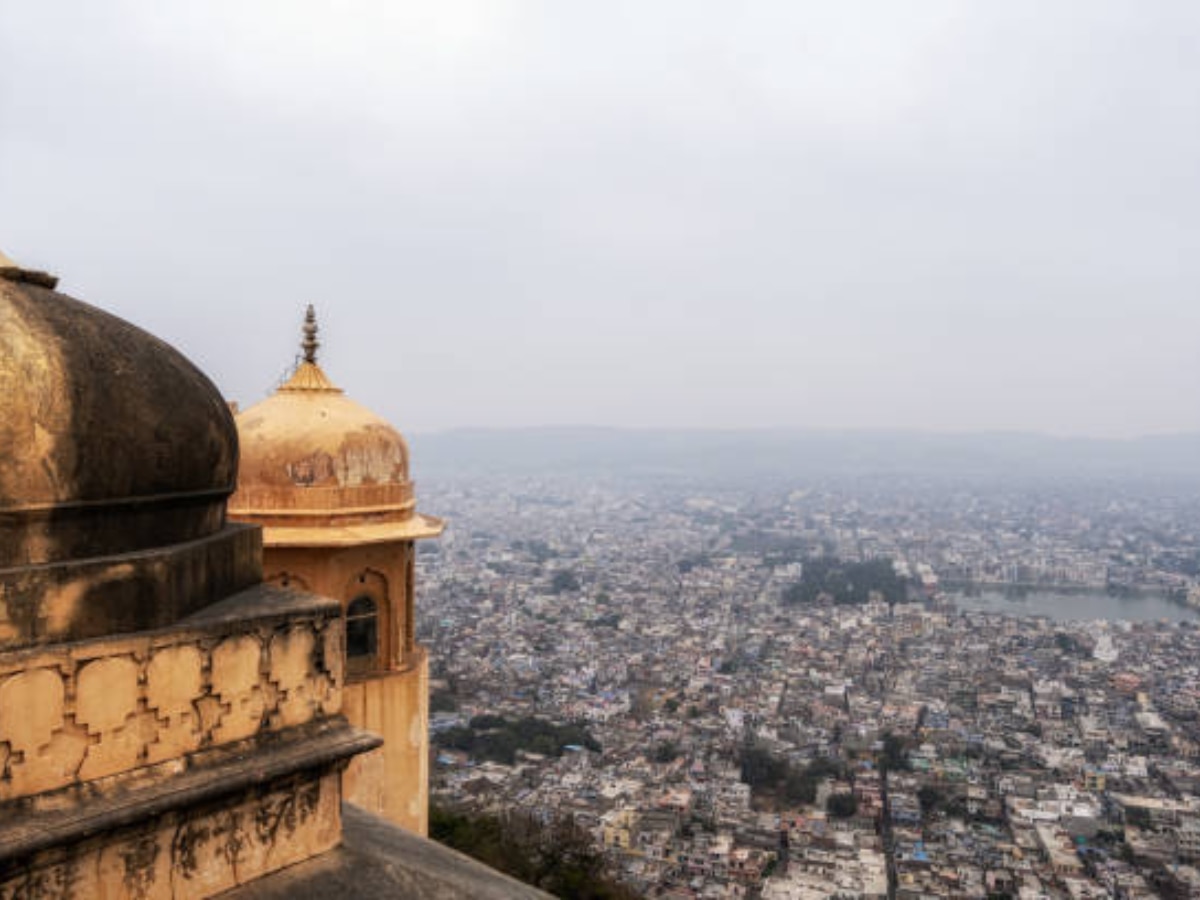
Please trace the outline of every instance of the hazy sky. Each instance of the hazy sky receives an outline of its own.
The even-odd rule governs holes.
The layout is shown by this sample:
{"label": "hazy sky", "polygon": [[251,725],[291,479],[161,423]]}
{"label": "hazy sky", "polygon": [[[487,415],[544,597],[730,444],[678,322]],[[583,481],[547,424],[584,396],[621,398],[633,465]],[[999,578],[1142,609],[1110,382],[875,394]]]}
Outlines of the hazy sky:
{"label": "hazy sky", "polygon": [[302,2],[104,3],[0,0],[0,248],[19,261],[58,273],[62,289],[122,315],[176,344],[243,405],[261,398],[293,360],[305,303],[317,304],[330,376],[404,430],[554,424],[1022,429],[1105,436],[1200,429],[1200,4],[1187,0],[779,2]]}

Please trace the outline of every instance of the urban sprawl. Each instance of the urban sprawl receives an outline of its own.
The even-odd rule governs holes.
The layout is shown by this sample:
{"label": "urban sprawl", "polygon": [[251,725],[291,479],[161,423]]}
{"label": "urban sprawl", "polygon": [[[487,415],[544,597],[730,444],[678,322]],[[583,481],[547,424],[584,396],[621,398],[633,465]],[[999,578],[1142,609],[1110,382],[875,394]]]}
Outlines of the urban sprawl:
{"label": "urban sprawl", "polygon": [[[646,896],[803,898],[916,897],[1022,898],[1200,896],[1200,631],[1188,606],[1199,598],[1200,498],[1180,492],[1088,486],[1060,490],[874,483],[716,490],[698,485],[476,476],[425,485],[431,504],[452,523],[445,538],[421,552],[421,636],[433,655],[431,791],[436,804],[472,813],[573,821],[604,855],[611,874]],[[1069,620],[966,610],[959,590],[1090,589],[1105,594],[1153,594],[1179,611],[1173,621]],[[905,587],[900,597],[873,590],[855,602],[819,591],[798,603],[795,588],[820,561],[839,560],[851,578],[863,564],[887,560]],[[563,727],[532,729],[530,719]]]}

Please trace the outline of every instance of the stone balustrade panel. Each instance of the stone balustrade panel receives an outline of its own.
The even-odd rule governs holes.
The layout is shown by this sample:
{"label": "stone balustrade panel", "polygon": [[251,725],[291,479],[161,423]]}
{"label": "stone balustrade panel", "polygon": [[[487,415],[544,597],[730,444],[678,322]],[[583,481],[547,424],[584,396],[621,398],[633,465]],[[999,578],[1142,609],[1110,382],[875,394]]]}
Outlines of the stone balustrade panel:
{"label": "stone balustrade panel", "polygon": [[341,710],[343,626],[339,617],[331,615],[210,632],[166,632],[56,647],[0,660],[0,803],[173,760],[194,752],[337,714]]}

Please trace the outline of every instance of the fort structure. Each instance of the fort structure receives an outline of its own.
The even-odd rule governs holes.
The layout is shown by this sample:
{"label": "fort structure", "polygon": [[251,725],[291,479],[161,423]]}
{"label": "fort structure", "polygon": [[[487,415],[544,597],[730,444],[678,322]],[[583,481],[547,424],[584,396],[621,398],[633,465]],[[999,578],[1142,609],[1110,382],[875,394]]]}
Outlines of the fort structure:
{"label": "fort structure", "polygon": [[309,306],[303,328],[302,357],[293,374],[272,396],[236,415],[241,449],[239,485],[228,506],[232,519],[262,525],[265,581],[283,588],[300,588],[340,601],[346,628],[346,679],[341,707],[351,723],[384,737],[384,746],[351,762],[344,781],[349,801],[423,835],[427,832],[428,782],[428,660],[414,636],[415,540],[440,536],[444,523],[416,511],[407,442],[391,425],[335,388],[318,363],[318,331],[313,307]]}
{"label": "fort structure", "polygon": [[[285,389],[245,416],[244,514],[263,523],[233,522],[226,513],[238,473],[238,432],[227,405],[209,379],[169,345],[114,316],[57,292],[53,276],[25,269],[0,254],[0,898],[141,898],[375,896],[402,897],[524,897],[538,893],[346,802],[347,793],[420,829],[425,819],[413,800],[390,807],[382,776],[395,759],[424,806],[425,657],[411,638],[412,540],[438,533],[442,525],[413,511],[405,445],[399,435],[329,386],[311,354]],[[282,480],[269,469],[273,454],[301,445],[309,448]],[[324,427],[287,430],[314,407]],[[381,735],[400,735],[398,754],[379,756]],[[343,770],[363,754],[370,761],[343,785]],[[271,542],[268,578],[263,580],[263,536]],[[356,722],[379,723],[375,733],[351,724]]]}

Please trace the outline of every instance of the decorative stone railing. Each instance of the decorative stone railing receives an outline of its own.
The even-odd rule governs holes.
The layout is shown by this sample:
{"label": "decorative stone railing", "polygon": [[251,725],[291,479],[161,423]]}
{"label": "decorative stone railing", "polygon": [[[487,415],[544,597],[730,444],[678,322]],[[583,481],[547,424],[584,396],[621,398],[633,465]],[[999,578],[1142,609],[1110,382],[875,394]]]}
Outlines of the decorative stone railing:
{"label": "decorative stone railing", "polygon": [[[187,619],[174,628],[0,656],[0,772],[0,803],[169,762],[202,750],[305,724],[341,711],[343,626],[336,603],[310,601],[307,609],[289,609],[291,614],[190,623]],[[246,594],[275,591],[264,586]]]}

